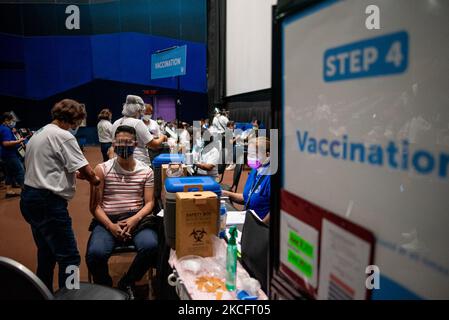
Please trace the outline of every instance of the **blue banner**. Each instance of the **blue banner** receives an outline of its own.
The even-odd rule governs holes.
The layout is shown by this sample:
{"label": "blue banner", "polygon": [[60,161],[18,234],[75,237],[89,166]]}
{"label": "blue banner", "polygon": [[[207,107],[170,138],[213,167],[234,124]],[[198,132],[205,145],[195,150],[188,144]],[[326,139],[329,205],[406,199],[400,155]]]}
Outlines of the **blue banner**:
{"label": "blue banner", "polygon": [[407,32],[403,31],[391,34],[369,39],[326,50],[324,54],[324,58],[323,77],[326,82],[387,75],[397,74],[405,72],[408,66],[409,38]]}
{"label": "blue banner", "polygon": [[186,74],[186,67],[187,47],[186,45],[178,47],[159,53],[152,54],[151,61],[151,79],[157,79],[166,78],[184,75]]}

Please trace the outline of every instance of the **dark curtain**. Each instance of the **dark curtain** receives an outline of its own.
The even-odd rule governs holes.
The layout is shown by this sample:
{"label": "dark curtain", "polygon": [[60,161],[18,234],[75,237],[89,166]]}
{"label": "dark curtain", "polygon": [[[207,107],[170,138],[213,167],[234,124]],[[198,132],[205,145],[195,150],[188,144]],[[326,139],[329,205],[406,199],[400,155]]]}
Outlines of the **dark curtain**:
{"label": "dark curtain", "polygon": [[208,18],[208,33],[207,46],[208,50],[207,55],[208,101],[209,111],[211,115],[214,107],[222,105],[225,92],[225,59],[226,45],[225,41],[226,37],[226,1],[220,0],[208,0],[207,4]]}
{"label": "dark curtain", "polygon": [[257,119],[261,121],[267,129],[273,128],[273,123],[271,115],[271,103],[270,99],[265,101],[247,102],[232,102],[227,105],[227,108],[230,112],[230,116],[231,120],[238,122],[250,122],[255,119]]}

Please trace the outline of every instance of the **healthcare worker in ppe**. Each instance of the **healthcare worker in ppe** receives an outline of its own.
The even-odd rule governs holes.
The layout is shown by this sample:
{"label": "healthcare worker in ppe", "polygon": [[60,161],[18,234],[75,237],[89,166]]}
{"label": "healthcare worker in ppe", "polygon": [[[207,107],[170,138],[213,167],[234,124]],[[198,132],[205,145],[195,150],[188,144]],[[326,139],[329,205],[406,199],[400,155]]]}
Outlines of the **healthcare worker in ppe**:
{"label": "healthcare worker in ppe", "polygon": [[235,193],[223,190],[222,192],[224,196],[228,196],[233,202],[244,205],[246,210],[253,210],[263,222],[268,222],[270,207],[271,176],[270,165],[270,142],[268,138],[260,136],[262,137],[253,138],[249,141],[248,152],[248,158],[247,163],[252,169],[249,175],[244,188],[243,194],[239,193]]}

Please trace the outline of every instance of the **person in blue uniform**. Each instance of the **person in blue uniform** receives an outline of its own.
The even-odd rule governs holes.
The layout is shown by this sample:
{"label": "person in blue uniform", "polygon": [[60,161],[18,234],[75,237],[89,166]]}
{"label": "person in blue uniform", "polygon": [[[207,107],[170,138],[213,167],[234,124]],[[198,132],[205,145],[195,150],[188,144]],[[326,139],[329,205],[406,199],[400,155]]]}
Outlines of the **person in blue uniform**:
{"label": "person in blue uniform", "polygon": [[262,221],[268,222],[269,218],[270,204],[271,183],[270,158],[270,141],[265,137],[258,137],[250,140],[248,150],[248,157],[247,164],[252,168],[245,185],[243,193],[236,193],[223,190],[222,194],[229,197],[233,202],[244,205],[245,209],[254,211]]}
{"label": "person in blue uniform", "polygon": [[13,130],[16,124],[13,115],[10,113],[5,113],[0,116],[0,143],[2,147],[2,152],[1,156],[6,170],[6,185],[7,189],[5,197],[7,198],[16,196],[20,196],[20,194],[13,191],[14,183],[22,188],[24,183],[24,176],[25,174],[24,167],[19,157],[18,150],[19,146],[26,140],[24,138],[16,139],[13,133]]}

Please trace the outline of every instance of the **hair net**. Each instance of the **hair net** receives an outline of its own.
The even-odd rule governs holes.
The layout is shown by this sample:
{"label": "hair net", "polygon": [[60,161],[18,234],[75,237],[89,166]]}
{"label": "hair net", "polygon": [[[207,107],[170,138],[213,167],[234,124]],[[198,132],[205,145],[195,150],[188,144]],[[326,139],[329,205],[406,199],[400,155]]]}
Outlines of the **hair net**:
{"label": "hair net", "polygon": [[145,105],[143,100],[141,97],[133,95],[128,95],[126,99],[126,101],[123,107],[122,115],[129,117],[133,117],[139,112],[143,112],[145,109]]}

